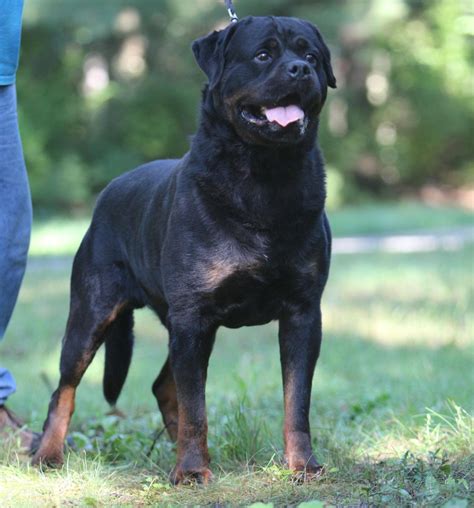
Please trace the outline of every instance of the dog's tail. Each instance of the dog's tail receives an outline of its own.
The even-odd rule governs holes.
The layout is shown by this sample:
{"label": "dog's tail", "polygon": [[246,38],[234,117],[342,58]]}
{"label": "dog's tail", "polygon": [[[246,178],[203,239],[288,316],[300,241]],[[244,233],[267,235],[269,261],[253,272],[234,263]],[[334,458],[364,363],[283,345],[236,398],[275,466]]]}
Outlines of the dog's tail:
{"label": "dog's tail", "polygon": [[126,310],[121,313],[109,326],[106,331],[105,342],[105,364],[103,380],[103,390],[107,402],[114,407],[120,394],[127,376],[132,356],[134,338],[133,335],[133,310]]}

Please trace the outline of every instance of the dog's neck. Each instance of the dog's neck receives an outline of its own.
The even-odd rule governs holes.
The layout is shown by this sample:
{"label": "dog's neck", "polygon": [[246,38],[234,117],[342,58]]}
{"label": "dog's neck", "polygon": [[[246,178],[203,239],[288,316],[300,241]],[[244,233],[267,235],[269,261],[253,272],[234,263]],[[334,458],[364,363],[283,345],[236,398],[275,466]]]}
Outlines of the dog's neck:
{"label": "dog's neck", "polygon": [[192,143],[190,156],[196,163],[194,176],[207,199],[212,201],[212,206],[219,206],[224,213],[237,216],[247,223],[264,229],[286,224],[290,226],[305,216],[317,217],[324,207],[326,190],[322,156],[316,142],[316,132],[299,145],[273,146],[253,145],[242,140],[233,127],[211,108],[204,105],[201,112],[200,124]]}

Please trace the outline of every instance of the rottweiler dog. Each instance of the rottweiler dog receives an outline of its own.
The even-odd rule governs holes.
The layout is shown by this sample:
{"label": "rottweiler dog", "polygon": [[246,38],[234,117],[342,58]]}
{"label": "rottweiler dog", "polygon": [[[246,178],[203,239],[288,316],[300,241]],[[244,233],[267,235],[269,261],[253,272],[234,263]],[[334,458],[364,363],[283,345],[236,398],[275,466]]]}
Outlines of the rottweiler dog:
{"label": "rottweiler dog", "polygon": [[170,476],[173,484],[191,480],[205,483],[210,479],[205,392],[208,362],[219,326],[235,328],[279,321],[279,340],[284,392],[284,430],[285,456],[290,469],[308,476],[321,472],[311,447],[309,416],[312,377],[320,349],[322,331],[320,303],[330,267],[331,233],[325,210],[325,174],[317,137],[319,118],[329,87],[336,87],[328,49],[317,28],[305,20],[283,17],[247,17],[194,42],[192,48],[197,62],[209,79],[203,93],[199,126],[188,153],[181,159],[153,161],[113,180],[99,197],[90,226],[75,257],[71,281],[70,311],[62,347],[59,386],[52,396],[39,450],[32,461],[55,466],[63,462],[63,445],[73,411],[76,388],[99,347],[104,343],[106,348],[103,387],[106,400],[114,406],[125,380],[132,355],[133,310],[146,306],[154,310],[169,333],[169,355],[152,387],[170,438],[177,441],[177,463]]}

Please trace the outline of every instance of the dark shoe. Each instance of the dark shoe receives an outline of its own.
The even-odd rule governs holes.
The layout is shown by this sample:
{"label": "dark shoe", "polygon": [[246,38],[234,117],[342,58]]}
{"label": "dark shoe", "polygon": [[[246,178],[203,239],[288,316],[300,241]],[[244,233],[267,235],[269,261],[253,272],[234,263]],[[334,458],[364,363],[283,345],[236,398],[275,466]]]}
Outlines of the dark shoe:
{"label": "dark shoe", "polygon": [[41,435],[32,431],[27,429],[22,421],[10,410],[5,406],[0,406],[0,441],[10,443],[13,445],[19,442],[21,452],[31,454],[35,452],[38,447]]}

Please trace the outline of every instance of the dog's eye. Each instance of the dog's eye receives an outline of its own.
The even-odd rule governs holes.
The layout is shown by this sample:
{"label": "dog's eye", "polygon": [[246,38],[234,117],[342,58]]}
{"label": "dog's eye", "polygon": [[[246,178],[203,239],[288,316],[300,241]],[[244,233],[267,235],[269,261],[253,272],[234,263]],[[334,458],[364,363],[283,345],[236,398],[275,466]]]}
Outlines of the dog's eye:
{"label": "dog's eye", "polygon": [[260,51],[256,54],[255,58],[257,61],[262,62],[266,62],[270,61],[272,57],[271,56],[267,51]]}
{"label": "dog's eye", "polygon": [[317,59],[315,55],[311,53],[307,53],[305,57],[309,64],[310,63],[312,65],[316,65],[317,63]]}

